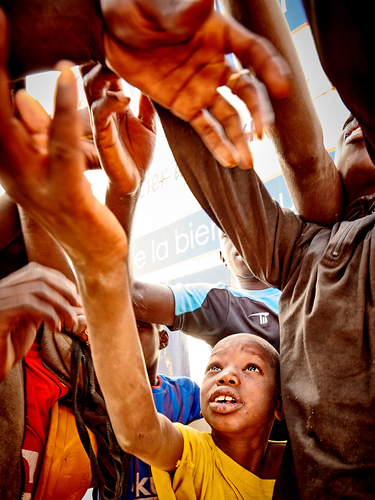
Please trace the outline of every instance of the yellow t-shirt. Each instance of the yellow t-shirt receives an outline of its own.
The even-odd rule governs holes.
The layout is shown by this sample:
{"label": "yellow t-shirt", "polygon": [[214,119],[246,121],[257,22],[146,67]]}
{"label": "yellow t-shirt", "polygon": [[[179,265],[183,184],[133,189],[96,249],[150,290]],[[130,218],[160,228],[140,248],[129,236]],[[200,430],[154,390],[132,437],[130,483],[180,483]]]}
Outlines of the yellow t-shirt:
{"label": "yellow t-shirt", "polygon": [[210,433],[200,432],[190,427],[175,423],[183,436],[184,442],[183,455],[176,465],[176,470],[173,475],[173,480],[168,472],[153,467],[152,472],[157,492],[160,500],[193,500],[197,499],[228,500],[271,500],[273,492],[275,480],[261,479],[238,464],[216,446]]}

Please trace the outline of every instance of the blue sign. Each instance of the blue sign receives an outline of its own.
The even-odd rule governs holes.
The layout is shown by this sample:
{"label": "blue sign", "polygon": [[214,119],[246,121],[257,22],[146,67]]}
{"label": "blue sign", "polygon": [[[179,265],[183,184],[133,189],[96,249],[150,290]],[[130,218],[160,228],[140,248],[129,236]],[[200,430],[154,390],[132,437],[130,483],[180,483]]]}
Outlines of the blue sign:
{"label": "blue sign", "polygon": [[302,5],[301,0],[279,0],[282,10],[285,16],[289,26],[291,32],[292,32],[304,24],[307,20],[304,9]]}

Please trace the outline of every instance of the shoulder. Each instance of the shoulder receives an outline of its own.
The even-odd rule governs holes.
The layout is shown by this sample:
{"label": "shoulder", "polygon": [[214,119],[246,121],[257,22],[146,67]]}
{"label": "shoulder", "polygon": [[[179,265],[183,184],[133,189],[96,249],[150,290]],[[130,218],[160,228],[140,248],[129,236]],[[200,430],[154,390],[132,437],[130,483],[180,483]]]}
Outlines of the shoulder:
{"label": "shoulder", "polygon": [[269,287],[261,290],[250,290],[230,288],[229,290],[236,299],[240,301],[243,300],[247,300],[256,303],[262,303],[268,308],[276,314],[278,314],[278,308],[281,292],[278,288]]}
{"label": "shoulder", "polygon": [[194,284],[183,284],[169,285],[169,286],[173,293],[175,300],[175,312],[176,316],[185,313],[195,311],[200,308],[203,304],[207,302],[208,298],[219,293],[223,293],[227,295],[228,286],[222,283],[211,284],[207,283],[196,283]]}
{"label": "shoulder", "polygon": [[183,376],[179,377],[169,377],[162,374],[157,374],[161,381],[161,386],[173,386],[182,390],[184,390],[192,394],[200,391],[198,384],[188,377]]}
{"label": "shoulder", "polygon": [[191,283],[185,284],[179,283],[172,285],[167,285],[172,291],[174,295],[183,294],[208,294],[211,290],[216,289],[222,290],[229,289],[229,287],[223,283],[219,282],[214,284],[212,283]]}
{"label": "shoulder", "polygon": [[189,453],[186,447],[190,447],[190,451],[195,453],[203,451],[202,447],[208,451],[212,452],[217,449],[212,437],[211,433],[207,432],[203,432],[191,426],[184,425],[180,423],[175,423],[172,425],[176,426],[181,433],[183,437],[184,441],[184,449],[183,456]]}

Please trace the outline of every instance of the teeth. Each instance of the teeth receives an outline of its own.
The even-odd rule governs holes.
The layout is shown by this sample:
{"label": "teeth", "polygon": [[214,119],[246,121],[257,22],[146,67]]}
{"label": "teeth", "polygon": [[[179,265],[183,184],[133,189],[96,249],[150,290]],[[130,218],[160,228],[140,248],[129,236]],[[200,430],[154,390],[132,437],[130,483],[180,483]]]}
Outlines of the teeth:
{"label": "teeth", "polygon": [[348,138],[356,134],[361,134],[362,132],[362,131],[361,127],[356,127],[358,128],[353,129],[347,137]]}
{"label": "teeth", "polygon": [[215,397],[215,402],[224,402],[229,401],[235,403],[236,403],[236,400],[229,396],[221,395],[216,398]]}

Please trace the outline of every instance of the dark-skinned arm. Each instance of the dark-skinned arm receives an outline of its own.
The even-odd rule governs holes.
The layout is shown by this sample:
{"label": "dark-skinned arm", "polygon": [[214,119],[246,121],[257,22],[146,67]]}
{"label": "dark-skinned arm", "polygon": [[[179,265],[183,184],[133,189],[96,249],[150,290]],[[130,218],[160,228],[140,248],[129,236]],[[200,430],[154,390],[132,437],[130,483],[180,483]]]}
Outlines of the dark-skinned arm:
{"label": "dark-skinned arm", "polygon": [[[19,204],[57,240],[68,254],[74,266],[90,332],[91,348],[95,370],[105,399],[110,420],[119,444],[124,450],[157,467],[167,470],[173,470],[177,460],[181,458],[183,447],[183,436],[170,421],[156,411],[142,351],[132,305],[127,268],[128,241],[125,232],[112,212],[95,198],[88,180],[84,175],[85,165],[79,142],[81,131],[76,111],[78,95],[74,74],[67,67],[63,67],[56,91],[56,109],[49,133],[48,151],[40,151],[21,119],[13,116],[4,64],[4,32],[0,30],[0,96],[3,104],[0,108],[0,147],[5,154],[0,166],[0,181],[12,198]],[[17,109],[30,105],[27,96],[23,94],[17,102]],[[128,398],[139,401],[130,413],[128,410]],[[127,398],[122,397],[126,390]]]}
{"label": "dark-skinned arm", "polygon": [[[103,67],[97,66],[84,76],[85,89],[88,101],[91,105],[94,138],[102,166],[108,177],[108,187],[106,193],[106,204],[116,216],[126,233],[130,243],[132,236],[135,212],[144,179],[152,161],[156,136],[155,113],[152,105],[147,97],[141,96],[138,117],[134,116],[129,106],[129,100],[123,93],[120,83],[115,75]],[[133,273],[132,258],[129,251],[128,261],[129,277],[132,292],[134,311],[138,320],[168,325],[172,325],[174,320],[174,295],[168,286],[143,282],[134,279]]]}
{"label": "dark-skinned arm", "polygon": [[7,193],[3,193],[0,197],[0,233],[1,237],[0,242],[0,252],[13,242],[21,233],[21,228],[17,206]]}
{"label": "dark-skinned arm", "polygon": [[225,0],[228,9],[234,18],[250,30],[269,39],[288,63],[291,70],[291,89],[289,95],[283,99],[271,99],[276,121],[265,130],[275,147],[286,182],[297,211],[303,219],[325,225],[334,223],[341,212],[343,200],[342,186],[339,174],[331,157],[324,147],[322,127],[316,112],[298,56],[285,18],[281,10],[279,0],[258,0],[254,2],[247,0]]}
{"label": "dark-skinned arm", "polygon": [[36,262],[47,267],[60,271],[63,274],[72,282],[76,284],[76,279],[65,253],[59,244],[36,222],[32,218],[28,212],[21,207],[19,207],[22,231],[28,258],[29,262]]}

